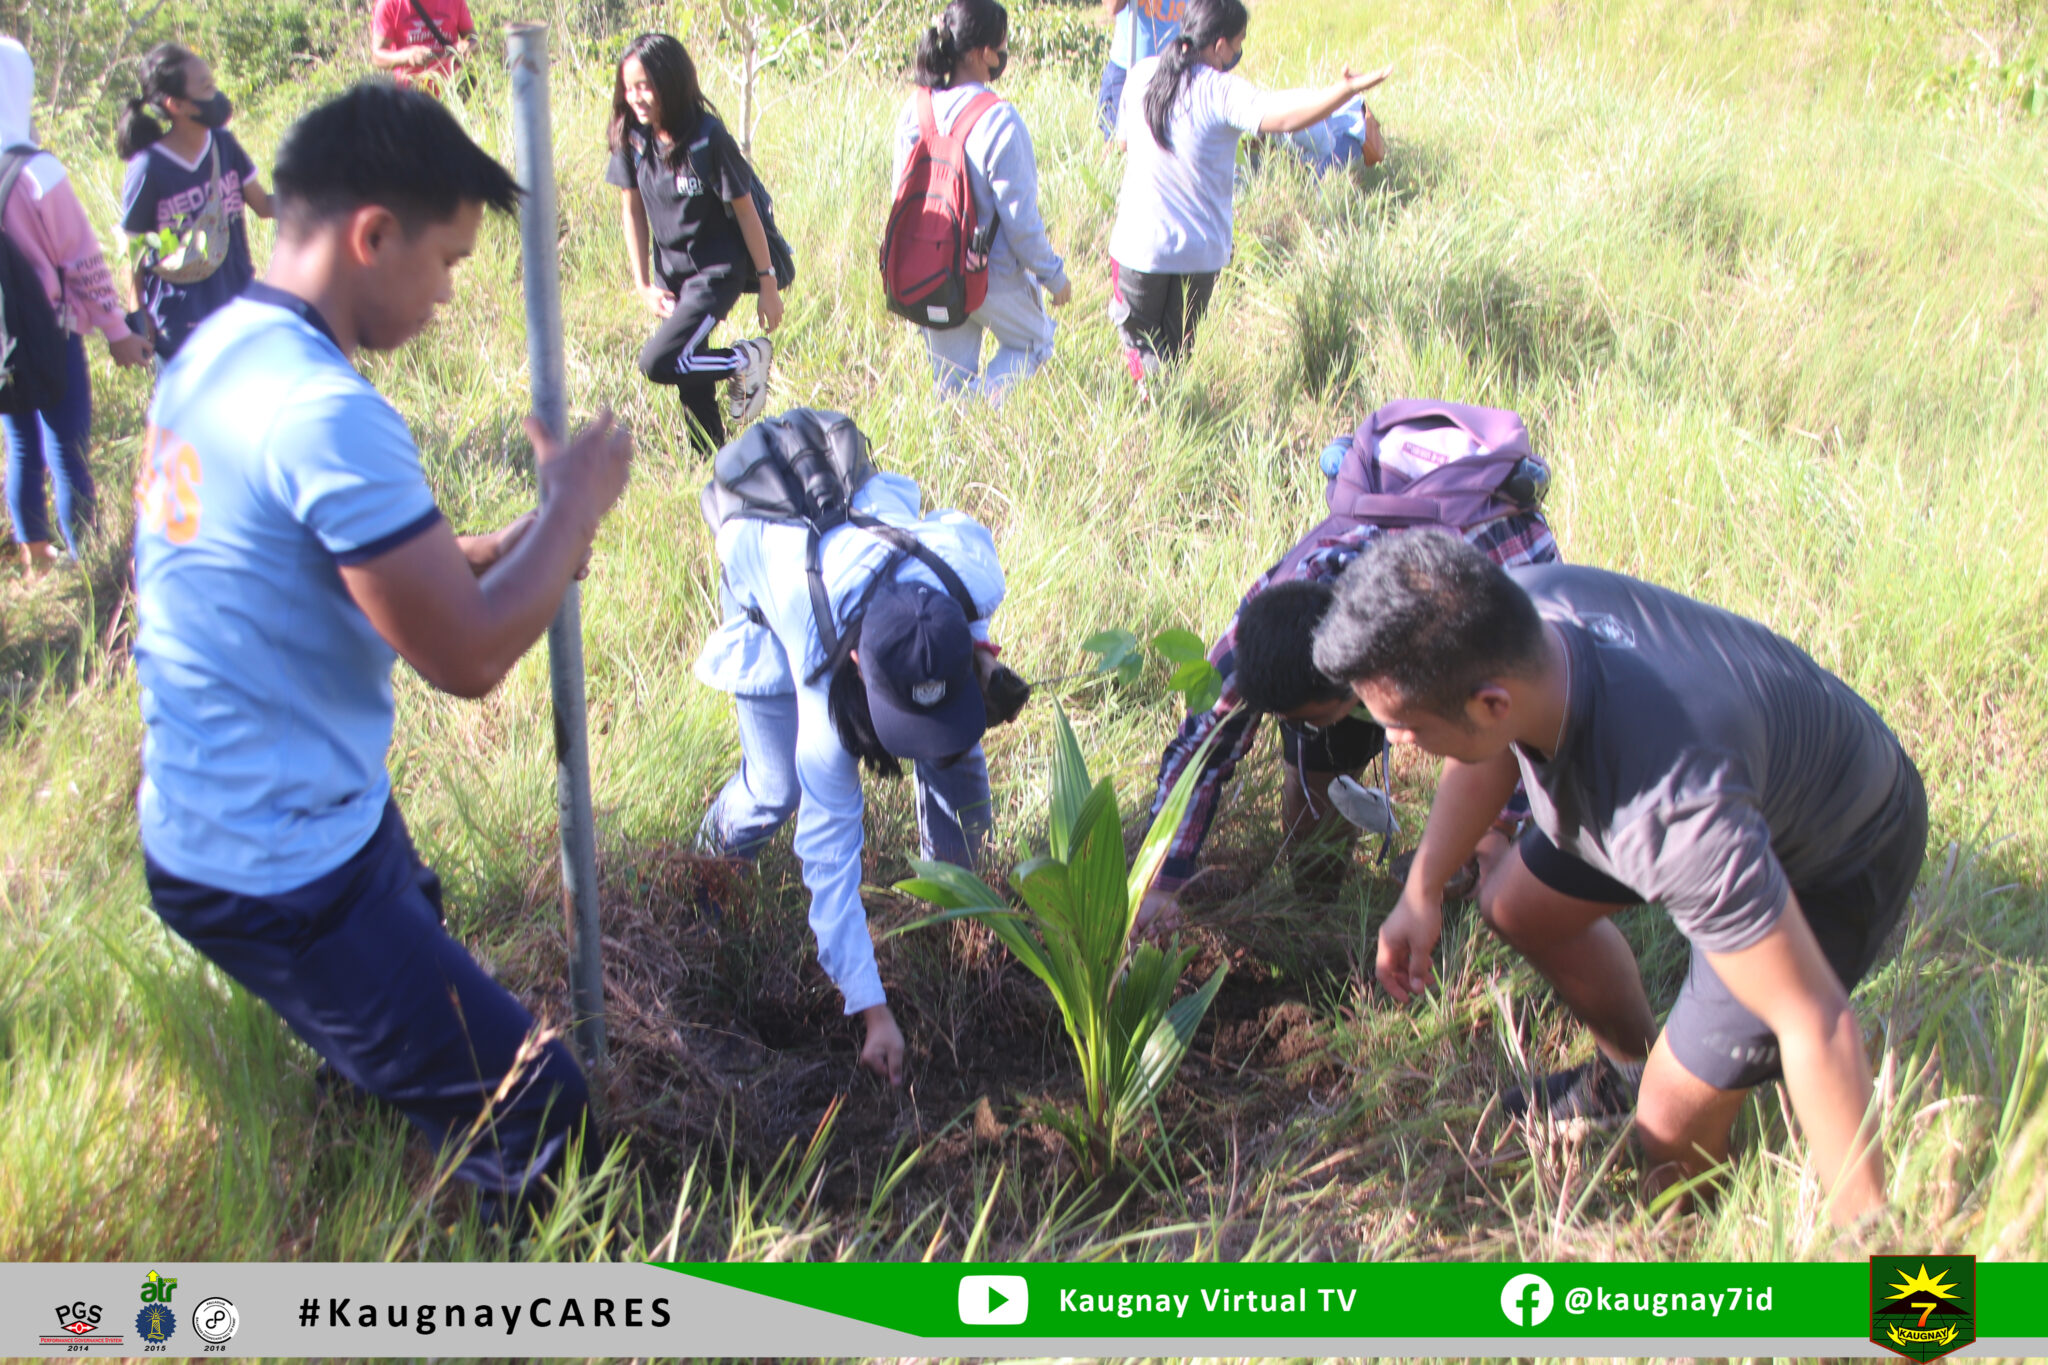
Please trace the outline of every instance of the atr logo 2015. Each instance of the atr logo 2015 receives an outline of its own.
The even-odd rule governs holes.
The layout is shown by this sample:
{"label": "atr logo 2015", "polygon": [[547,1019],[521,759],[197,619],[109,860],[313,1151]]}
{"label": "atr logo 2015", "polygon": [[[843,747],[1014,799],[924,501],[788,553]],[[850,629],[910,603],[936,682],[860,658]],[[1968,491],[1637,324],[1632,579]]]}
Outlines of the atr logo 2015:
{"label": "atr logo 2015", "polygon": [[68,1346],[119,1345],[123,1342],[120,1335],[98,1331],[103,1311],[99,1304],[86,1304],[83,1300],[55,1306],[55,1313],[61,1329],[61,1334],[44,1333],[40,1337],[40,1343],[46,1346],[62,1344]]}
{"label": "atr logo 2015", "polygon": [[1926,1363],[1970,1345],[1977,1340],[1976,1324],[1975,1257],[1971,1255],[1943,1256],[1871,1256],[1871,1341],[1907,1358]]}
{"label": "atr logo 2015", "polygon": [[140,1293],[144,1306],[138,1313],[136,1329],[138,1335],[144,1342],[161,1343],[169,1339],[176,1331],[176,1314],[169,1305],[178,1282],[175,1278],[165,1278],[153,1269],[146,1276]]}

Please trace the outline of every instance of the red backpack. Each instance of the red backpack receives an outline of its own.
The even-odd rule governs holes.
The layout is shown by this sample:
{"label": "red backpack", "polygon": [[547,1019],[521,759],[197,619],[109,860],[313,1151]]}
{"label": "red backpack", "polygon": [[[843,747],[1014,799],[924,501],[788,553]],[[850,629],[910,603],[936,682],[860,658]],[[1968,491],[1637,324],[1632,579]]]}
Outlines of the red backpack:
{"label": "red backpack", "polygon": [[979,225],[969,178],[966,139],[979,118],[1001,100],[987,90],[974,98],[961,112],[945,135],[938,132],[931,91],[921,87],[916,96],[921,130],[895,191],[880,253],[880,265],[888,308],[901,317],[937,331],[960,327],[986,298],[988,255],[996,224]]}

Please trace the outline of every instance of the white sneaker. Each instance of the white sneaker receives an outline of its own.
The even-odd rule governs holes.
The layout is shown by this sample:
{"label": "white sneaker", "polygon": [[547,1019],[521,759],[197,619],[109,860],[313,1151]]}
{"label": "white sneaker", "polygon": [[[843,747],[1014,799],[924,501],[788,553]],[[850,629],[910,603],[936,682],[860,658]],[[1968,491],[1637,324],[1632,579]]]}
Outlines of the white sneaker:
{"label": "white sneaker", "polygon": [[733,377],[727,409],[729,419],[734,426],[744,426],[761,416],[767,406],[773,351],[772,341],[766,337],[740,339],[732,347],[742,364]]}

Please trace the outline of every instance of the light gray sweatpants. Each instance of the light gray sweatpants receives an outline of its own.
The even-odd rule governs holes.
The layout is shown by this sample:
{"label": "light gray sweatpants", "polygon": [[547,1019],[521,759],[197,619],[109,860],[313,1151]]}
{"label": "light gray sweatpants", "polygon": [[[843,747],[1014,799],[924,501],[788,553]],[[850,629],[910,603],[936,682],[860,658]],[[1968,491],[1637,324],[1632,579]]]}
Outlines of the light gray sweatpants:
{"label": "light gray sweatpants", "polygon": [[[941,331],[925,328],[924,333],[938,393],[948,399],[973,391],[998,404],[1012,384],[1031,375],[1051,357],[1057,324],[1048,316],[1038,282],[1021,269],[1000,270],[992,265],[985,302],[958,328]],[[998,347],[983,374],[981,364],[984,332],[993,333]]]}

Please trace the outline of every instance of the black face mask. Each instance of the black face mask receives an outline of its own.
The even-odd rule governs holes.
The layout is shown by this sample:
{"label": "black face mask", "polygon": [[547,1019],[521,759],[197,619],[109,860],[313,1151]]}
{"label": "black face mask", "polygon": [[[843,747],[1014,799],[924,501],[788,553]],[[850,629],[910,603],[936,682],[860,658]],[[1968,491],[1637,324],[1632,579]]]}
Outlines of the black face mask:
{"label": "black face mask", "polygon": [[996,54],[996,63],[989,68],[987,79],[991,83],[1000,78],[1006,69],[1009,56],[1007,50],[999,50]]}
{"label": "black face mask", "polygon": [[204,100],[187,101],[195,107],[194,118],[203,126],[212,129],[222,128],[228,123],[232,115],[232,103],[225,93],[217,90],[215,94]]}

